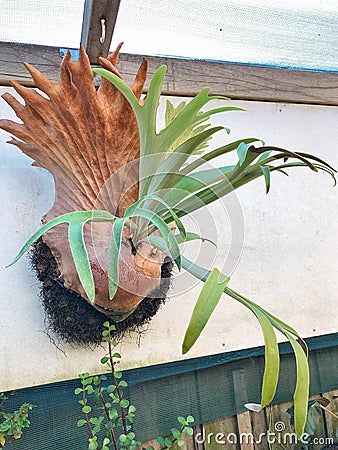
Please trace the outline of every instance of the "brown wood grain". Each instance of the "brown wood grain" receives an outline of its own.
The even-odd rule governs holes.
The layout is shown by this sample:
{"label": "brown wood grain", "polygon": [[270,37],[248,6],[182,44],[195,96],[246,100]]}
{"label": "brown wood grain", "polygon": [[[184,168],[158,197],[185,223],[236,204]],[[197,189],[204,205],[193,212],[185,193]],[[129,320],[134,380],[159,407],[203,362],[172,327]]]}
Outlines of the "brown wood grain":
{"label": "brown wood grain", "polygon": [[240,446],[238,442],[238,433],[237,420],[236,416],[233,416],[204,424],[203,427],[205,438],[204,448],[208,450],[239,450]]}
{"label": "brown wood grain", "polygon": [[[194,95],[204,87],[210,87],[212,93],[225,95],[234,99],[304,103],[330,105],[338,105],[338,73],[303,71],[237,64],[220,63],[198,60],[179,59],[163,57],[145,56],[149,64],[149,74],[153,73],[161,64],[167,64],[167,74],[163,88],[165,93],[171,95],[189,96]],[[21,62],[26,61],[34,65],[52,80],[58,80],[61,59],[58,48],[32,45],[0,42],[0,84],[7,85],[11,79],[22,82],[27,85],[32,85],[32,82]],[[121,54],[119,68],[127,82],[131,82],[138,68],[143,56],[139,55]]]}

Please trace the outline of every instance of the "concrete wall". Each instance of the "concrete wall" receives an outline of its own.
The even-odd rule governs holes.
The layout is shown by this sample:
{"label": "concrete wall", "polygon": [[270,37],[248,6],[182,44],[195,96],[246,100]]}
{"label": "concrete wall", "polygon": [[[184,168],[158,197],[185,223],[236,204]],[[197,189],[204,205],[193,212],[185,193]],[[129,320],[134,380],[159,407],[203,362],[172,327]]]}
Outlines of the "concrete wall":
{"label": "concrete wall", "polygon": [[[231,275],[231,287],[252,299],[294,327],[305,337],[337,332],[337,242],[336,227],[338,216],[337,193],[329,176],[314,173],[306,169],[293,169],[288,178],[278,172],[272,175],[271,192],[266,196],[263,178],[240,189],[230,202],[214,206],[203,215],[202,233],[212,232],[217,238],[220,250],[212,255],[207,248],[200,253],[199,261],[215,259],[218,267],[231,248],[236,250],[228,259],[225,268]],[[58,342],[59,349],[53,344],[45,332],[44,315],[38,295],[39,285],[29,268],[28,259],[24,258],[11,268],[4,269],[25,241],[39,226],[41,216],[52,206],[54,191],[52,178],[44,169],[31,167],[31,160],[6,143],[8,135],[0,130],[0,194],[2,210],[1,221],[2,232],[0,262],[1,291],[0,302],[0,391],[73,378],[83,371],[101,371],[99,360],[105,350],[77,348]],[[245,137],[261,137],[267,144],[314,153],[338,168],[337,144],[338,140],[338,108],[330,107],[236,101],[231,103],[246,108],[247,112],[231,112],[223,115],[224,125],[233,129],[229,137],[221,133],[214,140],[214,145]],[[170,299],[160,311],[142,336],[131,334],[121,343],[122,369],[166,362],[182,358],[180,349],[184,333],[201,286],[179,277]],[[188,358],[262,345],[262,335],[253,315],[230,298],[224,296],[194,349],[185,356]],[[2,99],[0,105],[0,118],[10,118],[14,115]],[[245,240],[241,246],[241,220],[243,216]],[[235,242],[229,247],[232,225]],[[10,88],[0,88],[1,94]],[[193,255],[192,250],[187,248],[187,253]],[[237,257],[241,256],[236,268]]]}

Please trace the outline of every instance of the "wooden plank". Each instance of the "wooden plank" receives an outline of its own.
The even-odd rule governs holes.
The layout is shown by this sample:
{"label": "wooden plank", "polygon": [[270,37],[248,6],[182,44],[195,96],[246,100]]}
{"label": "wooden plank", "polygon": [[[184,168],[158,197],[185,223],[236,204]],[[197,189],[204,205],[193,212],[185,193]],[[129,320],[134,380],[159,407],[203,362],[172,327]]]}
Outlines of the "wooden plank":
{"label": "wooden plank", "polygon": [[[329,412],[324,411],[325,422],[326,424],[326,429],[327,437],[331,437],[336,439],[337,435],[336,434],[338,431],[338,420],[328,413]],[[338,416],[338,390],[334,390],[336,391],[326,392],[328,393],[323,393],[323,397],[327,398],[330,402],[330,403],[326,408],[333,413]]]}
{"label": "wooden plank", "polygon": [[193,440],[194,446],[194,450],[204,450],[204,443],[202,442],[203,432],[203,425],[196,425],[192,428],[194,428]]}
{"label": "wooden plank", "polygon": [[270,450],[269,445],[266,438],[266,435],[268,427],[266,418],[266,414],[265,410],[258,412],[250,412],[252,431],[254,439],[254,444],[255,450]]}
{"label": "wooden plank", "polygon": [[[253,430],[252,429],[250,412],[248,410],[237,415],[237,419],[238,431],[240,438],[241,450],[254,450]],[[243,405],[250,401],[248,392],[247,391],[247,373],[242,369],[238,369],[233,372],[233,380],[236,403],[237,411],[243,410]]]}
{"label": "wooden plank", "polygon": [[203,426],[204,448],[208,450],[237,450],[241,449],[238,432],[237,424],[237,420],[236,416],[232,416],[224,419],[222,419],[204,424]]}
{"label": "wooden plank", "polygon": [[[267,414],[269,425],[269,429],[274,435],[271,434],[270,444],[271,450],[285,450],[285,448],[289,450],[303,450],[305,442],[298,441],[296,437],[294,428],[290,425],[290,417],[287,411],[294,403],[290,402],[279,405],[275,405],[267,408]],[[309,437],[307,441],[307,450],[320,450],[322,446],[326,436],[324,417],[321,413],[321,419],[318,427],[313,436]],[[310,400],[315,400],[317,396],[310,398]]]}
{"label": "wooden plank", "polygon": [[[214,62],[147,56],[150,75],[162,64],[167,64],[168,70],[164,85],[164,93],[171,95],[195,95],[202,87],[209,86],[213,94],[223,94],[235,99],[319,104],[328,105],[338,105],[338,73],[333,73],[302,71],[242,65],[218,63]],[[58,80],[61,59],[57,48],[31,45],[0,42],[0,85],[7,85],[11,79],[19,81],[27,85],[32,85],[32,81],[22,65],[23,60],[31,63],[52,80]],[[130,83],[134,77],[142,59],[140,55],[121,54],[119,67],[126,81]]]}
{"label": "wooden plank", "polygon": [[19,44],[0,42],[0,85],[8,85],[10,80],[18,81],[23,84],[33,86],[32,80],[29,74],[23,66],[23,62],[25,61],[33,65],[51,80],[56,82],[59,78],[61,59],[59,49],[54,47],[41,46],[25,44]]}
{"label": "wooden plank", "polygon": [[291,427],[289,417],[287,410],[293,405],[292,401],[284,404],[271,406],[266,408],[267,417],[269,433],[268,440],[271,450],[294,450],[298,449],[296,436],[293,428]]}
{"label": "wooden plank", "polygon": [[85,3],[81,39],[81,43],[85,48],[91,62],[91,64],[98,64],[100,55],[105,57],[108,55],[112,37],[115,26],[120,3],[120,0],[86,0]]}
{"label": "wooden plank", "polygon": [[[195,440],[195,436],[200,432],[202,432],[202,428],[199,426],[195,426],[194,429],[194,433],[191,437],[185,434],[183,435],[183,439],[185,443],[184,446],[180,447],[175,443],[171,448],[173,450],[204,450],[204,446],[197,441],[199,440]],[[145,447],[146,448],[149,446],[153,446],[154,450],[159,450],[161,447],[159,443],[158,443],[156,439],[155,439],[145,443],[138,447],[138,450],[140,450]]]}

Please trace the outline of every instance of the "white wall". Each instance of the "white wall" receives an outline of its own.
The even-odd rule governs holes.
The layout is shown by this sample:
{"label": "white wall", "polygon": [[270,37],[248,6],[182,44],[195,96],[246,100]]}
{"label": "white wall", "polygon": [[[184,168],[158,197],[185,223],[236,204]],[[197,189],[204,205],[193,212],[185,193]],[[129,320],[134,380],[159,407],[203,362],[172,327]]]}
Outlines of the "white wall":
{"label": "white wall", "polygon": [[[238,265],[232,274],[230,286],[258,303],[294,327],[305,337],[336,332],[338,320],[336,303],[337,279],[337,193],[330,178],[321,173],[316,174],[306,169],[292,169],[289,178],[277,173],[272,174],[271,192],[266,196],[263,178],[240,189],[237,193],[245,223],[245,239],[242,255]],[[105,350],[99,348],[94,351],[59,343],[60,351],[51,342],[45,333],[44,314],[38,297],[39,285],[29,267],[28,260],[24,258],[11,268],[4,269],[25,241],[39,226],[41,217],[53,203],[53,183],[50,175],[42,169],[31,167],[31,160],[6,143],[8,135],[0,130],[0,196],[2,208],[1,223],[2,235],[0,261],[1,292],[0,299],[0,391],[73,378],[83,371],[101,371],[99,360]],[[338,109],[333,107],[274,104],[240,101],[231,103],[246,108],[247,112],[232,112],[224,115],[224,124],[233,130],[228,138],[221,134],[215,141],[215,145],[245,137],[261,137],[268,144],[313,153],[337,167]],[[180,359],[182,339],[200,288],[196,285],[180,295],[173,293],[170,301],[160,310],[141,339],[134,333],[121,343],[122,368],[138,367]],[[223,298],[194,349],[185,356],[189,358],[256,346],[263,343],[261,332],[253,315],[227,296]],[[215,205],[206,220],[201,232],[210,230],[211,219],[215,221],[220,250],[215,256],[218,265],[228,250],[229,219],[220,215],[224,212],[221,205]],[[0,100],[0,118],[13,118],[13,113],[4,101]],[[182,281],[178,280],[176,290],[182,290]],[[10,88],[0,88],[1,94]]]}

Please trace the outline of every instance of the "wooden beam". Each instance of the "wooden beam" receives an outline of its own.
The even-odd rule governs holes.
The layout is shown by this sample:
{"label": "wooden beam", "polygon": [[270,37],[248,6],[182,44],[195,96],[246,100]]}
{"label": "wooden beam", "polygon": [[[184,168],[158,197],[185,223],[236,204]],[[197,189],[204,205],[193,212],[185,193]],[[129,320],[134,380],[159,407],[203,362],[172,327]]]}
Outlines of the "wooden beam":
{"label": "wooden beam", "polygon": [[[149,78],[161,64],[166,64],[168,69],[164,85],[164,93],[170,95],[189,96],[194,95],[201,89],[206,86],[210,87],[212,93],[225,95],[233,99],[316,104],[323,105],[338,105],[338,73],[301,71],[236,64],[220,63],[196,60],[179,59],[163,57],[145,56],[149,64]],[[27,85],[33,85],[32,81],[22,64],[24,60],[35,66],[50,79],[54,81],[59,80],[59,69],[61,60],[59,48],[32,45],[0,42],[0,85],[8,85],[10,80],[15,80]],[[121,54],[119,68],[126,82],[131,83],[142,60],[142,55]]]}
{"label": "wooden beam", "polygon": [[[196,95],[203,87],[210,87],[213,94],[225,95],[233,99],[315,104],[330,105],[338,105],[338,73],[304,71],[238,64],[221,63],[198,60],[179,59],[163,57],[145,56],[149,65],[149,74],[153,73],[161,64],[166,64],[168,69],[164,85],[165,94],[187,96]],[[119,69],[127,83],[131,81],[143,57],[136,55],[121,54]]]}
{"label": "wooden beam", "polygon": [[113,33],[115,26],[120,3],[120,0],[86,0],[85,3],[81,39],[81,43],[85,48],[91,62],[91,64],[98,64],[98,60],[101,55],[105,57],[108,55]]}
{"label": "wooden beam", "polygon": [[61,59],[59,49],[55,47],[40,46],[36,45],[0,42],[0,85],[8,85],[10,80],[14,80],[26,85],[32,86],[33,84],[31,77],[24,67],[23,62],[25,61],[33,65],[51,80],[56,82],[59,78]]}

